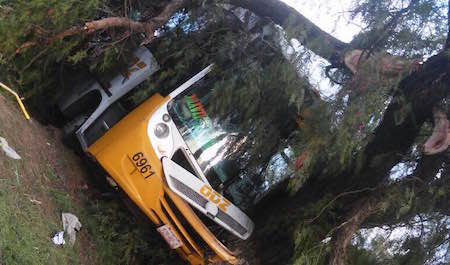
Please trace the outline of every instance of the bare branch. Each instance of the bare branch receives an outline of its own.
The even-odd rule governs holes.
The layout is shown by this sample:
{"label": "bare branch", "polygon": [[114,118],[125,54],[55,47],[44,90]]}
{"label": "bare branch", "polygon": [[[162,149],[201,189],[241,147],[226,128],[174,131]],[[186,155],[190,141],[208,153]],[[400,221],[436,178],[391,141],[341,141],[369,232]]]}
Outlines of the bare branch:
{"label": "bare branch", "polygon": [[365,188],[353,191],[350,191],[342,193],[338,195],[333,199],[324,207],[320,210],[318,215],[315,217],[307,221],[308,223],[312,223],[313,222],[323,214],[323,212],[337,200],[342,197],[346,196],[363,192],[367,192],[376,190],[378,188],[376,187],[372,188]]}
{"label": "bare branch", "polygon": [[[88,22],[86,23],[83,29],[86,33],[90,34],[96,32],[94,31],[102,30],[114,27],[120,27],[129,29],[136,32],[145,32],[148,36],[154,32],[146,32],[146,26],[145,28],[146,23],[137,22],[132,20],[125,17],[109,17],[104,19]],[[59,34],[58,35],[68,36],[79,33],[76,31],[70,32]]]}
{"label": "bare branch", "polygon": [[28,41],[24,43],[21,46],[16,49],[15,53],[18,54],[22,53],[25,50],[30,47],[32,47],[38,44],[38,42],[34,41]]}
{"label": "bare branch", "polygon": [[381,42],[387,37],[393,33],[395,28],[399,21],[418,1],[419,0],[411,0],[411,1],[408,5],[408,6],[394,13],[394,14],[391,18],[388,23],[386,23],[380,33],[376,34],[375,39],[370,45],[369,50],[373,50],[379,46],[380,42]]}
{"label": "bare branch", "polygon": [[334,246],[331,260],[329,265],[342,265],[346,264],[347,254],[347,248],[354,234],[359,228],[362,223],[371,215],[378,211],[380,208],[379,204],[376,199],[370,198],[368,199],[363,199],[363,201],[355,204],[350,218],[339,226],[336,234],[333,241]]}

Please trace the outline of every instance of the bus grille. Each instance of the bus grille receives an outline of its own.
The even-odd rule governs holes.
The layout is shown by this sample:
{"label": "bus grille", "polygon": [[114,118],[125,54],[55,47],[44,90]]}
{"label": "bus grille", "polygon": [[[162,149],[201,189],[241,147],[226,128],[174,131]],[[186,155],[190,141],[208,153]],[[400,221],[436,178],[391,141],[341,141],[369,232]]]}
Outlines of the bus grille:
{"label": "bus grille", "polygon": [[[171,177],[171,179],[176,189],[192,200],[200,206],[200,207],[205,208],[208,201],[202,196],[186,185],[175,178]],[[231,228],[239,234],[244,235],[247,233],[247,229],[245,228],[230,216],[224,212],[220,208],[217,215],[218,216],[214,217],[220,220]]]}
{"label": "bus grille", "polygon": [[220,208],[216,217],[217,218],[221,220],[221,221],[225,223],[237,232],[242,235],[244,235],[246,232],[247,234],[247,229],[246,229],[240,224],[231,217],[224,212],[223,212]]}
{"label": "bus grille", "polygon": [[177,190],[178,190],[194,201],[200,206],[203,208],[205,208],[208,201],[202,196],[196,192],[186,185],[175,178],[171,178]]}

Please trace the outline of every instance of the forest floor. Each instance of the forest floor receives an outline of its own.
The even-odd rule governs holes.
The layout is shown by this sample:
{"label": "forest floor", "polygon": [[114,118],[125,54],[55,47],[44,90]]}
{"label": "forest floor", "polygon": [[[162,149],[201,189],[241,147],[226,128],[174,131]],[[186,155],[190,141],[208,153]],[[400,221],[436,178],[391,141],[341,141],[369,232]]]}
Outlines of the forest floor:
{"label": "forest floor", "polygon": [[[9,144],[23,159],[13,161],[0,150],[0,265],[31,264],[138,264],[156,264],[175,259],[168,249],[156,234],[137,227],[135,218],[131,216],[117,196],[106,197],[92,182],[92,175],[78,156],[60,143],[61,136],[59,130],[50,126],[43,126],[32,120],[28,122],[12,100],[0,94],[0,136],[5,138]],[[55,246],[51,240],[51,235],[56,232],[62,230],[61,212],[73,213],[78,217],[83,226],[78,235],[74,246]],[[149,224],[147,230],[154,231],[153,227]]]}

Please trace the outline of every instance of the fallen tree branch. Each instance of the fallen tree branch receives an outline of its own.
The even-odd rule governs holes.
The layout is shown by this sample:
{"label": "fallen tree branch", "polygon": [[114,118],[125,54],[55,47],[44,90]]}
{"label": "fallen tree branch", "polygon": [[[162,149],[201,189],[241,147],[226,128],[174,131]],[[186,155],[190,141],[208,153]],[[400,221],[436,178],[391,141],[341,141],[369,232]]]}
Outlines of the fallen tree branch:
{"label": "fallen tree branch", "polygon": [[[110,17],[98,20],[88,22],[87,21],[83,27],[75,26],[56,34],[52,37],[46,40],[43,44],[48,44],[56,40],[63,39],[67,37],[84,33],[88,34],[92,34],[100,30],[105,30],[111,28],[125,28],[135,32],[145,33],[146,37],[141,44],[142,45],[150,43],[153,39],[155,30],[163,26],[171,18],[174,13],[184,7],[188,1],[186,0],[174,0],[167,4],[158,16],[154,17],[147,21],[143,22],[135,21],[125,17]],[[22,53],[27,48],[42,44],[36,41],[27,41],[18,48],[16,50],[16,54]]]}
{"label": "fallen tree branch", "polygon": [[64,31],[59,33],[55,35],[52,40],[56,40],[65,38],[66,37],[82,33],[84,29],[85,28],[79,27],[71,27],[70,29],[64,30]]}
{"label": "fallen tree branch", "polygon": [[[137,22],[125,17],[110,17],[99,20],[97,20],[85,23],[85,25],[83,29],[86,33],[91,34],[99,30],[103,30],[115,27],[119,27],[126,28],[133,31],[138,32],[144,32],[147,36],[151,36],[153,33],[150,26],[151,23]],[[72,35],[70,31],[64,36],[74,35],[79,32],[74,31]]]}

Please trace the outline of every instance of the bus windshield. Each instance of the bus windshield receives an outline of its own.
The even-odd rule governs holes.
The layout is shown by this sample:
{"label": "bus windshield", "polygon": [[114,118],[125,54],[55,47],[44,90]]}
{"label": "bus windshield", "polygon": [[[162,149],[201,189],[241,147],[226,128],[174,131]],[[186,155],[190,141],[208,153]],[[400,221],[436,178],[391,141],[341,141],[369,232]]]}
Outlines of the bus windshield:
{"label": "bus windshield", "polygon": [[[238,98],[239,93],[246,93],[243,89],[228,86],[224,83],[208,74],[170,102],[168,106],[168,110],[182,137],[197,161],[201,169],[214,189],[226,194],[234,203],[239,204],[239,199],[243,193],[247,193],[244,187],[257,184],[258,176],[264,171],[271,156],[277,152],[280,136],[279,126],[286,127],[287,123],[281,125],[273,121],[279,115],[283,115],[278,108],[268,105],[264,106],[265,111],[254,110],[249,112],[252,107],[250,102],[242,102],[242,98]],[[279,97],[269,94],[265,95],[279,101]],[[272,112],[277,110],[276,116]],[[284,114],[284,120],[288,120]]]}

